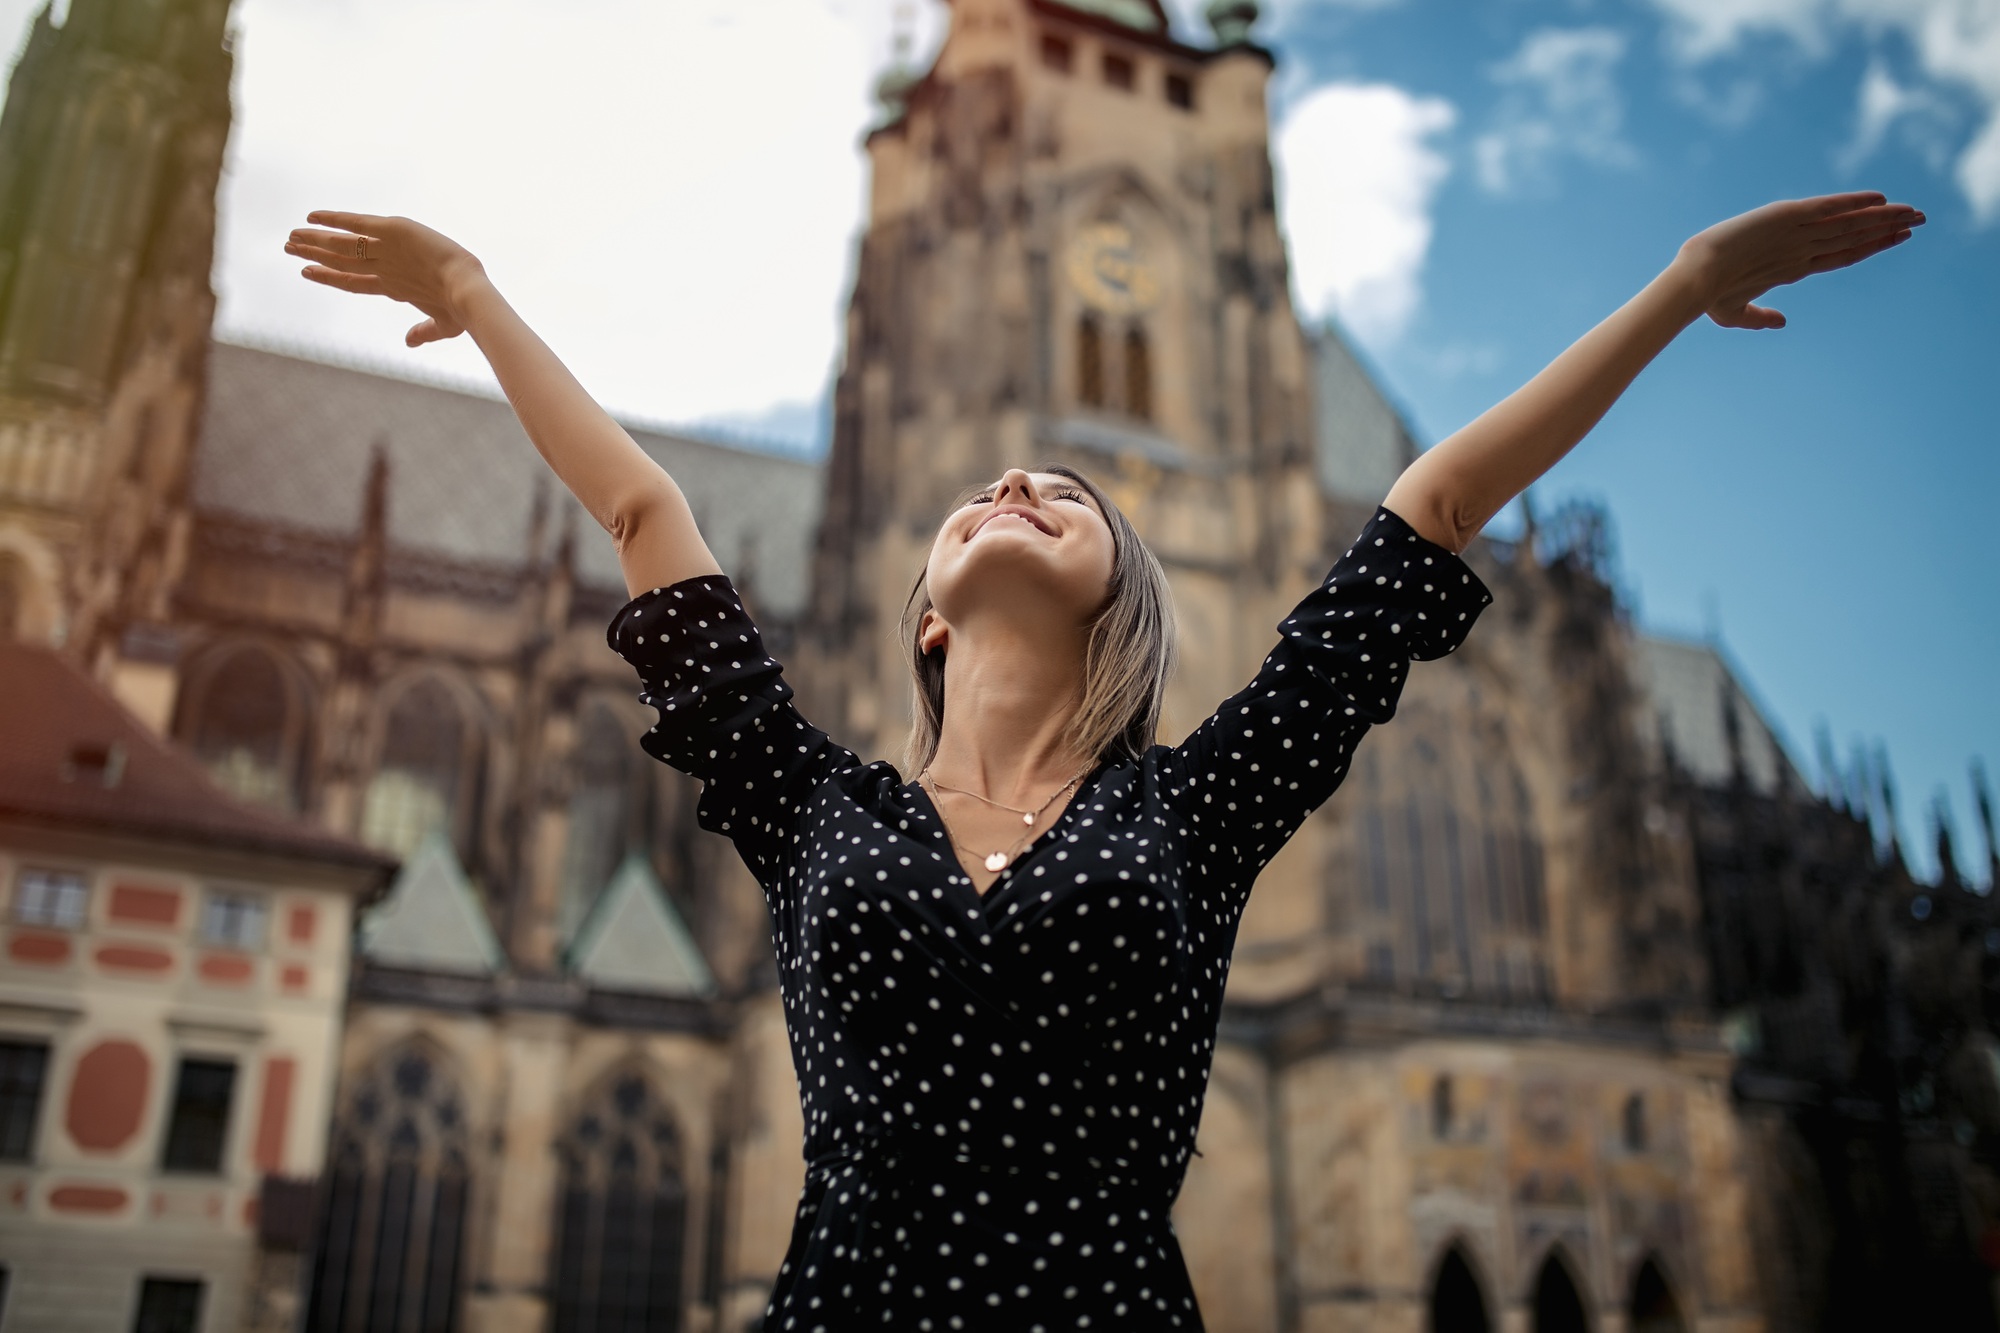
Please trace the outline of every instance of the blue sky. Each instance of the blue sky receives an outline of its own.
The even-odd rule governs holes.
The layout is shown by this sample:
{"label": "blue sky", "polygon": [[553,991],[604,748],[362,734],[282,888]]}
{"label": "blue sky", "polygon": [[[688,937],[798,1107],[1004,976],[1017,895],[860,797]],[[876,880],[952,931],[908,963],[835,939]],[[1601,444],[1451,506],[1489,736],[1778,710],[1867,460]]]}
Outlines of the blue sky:
{"label": "blue sky", "polygon": [[[1817,726],[1829,729],[1843,762],[1855,742],[1886,746],[1916,860],[1931,865],[1930,803],[1947,792],[1964,862],[1983,861],[1965,775],[1973,757],[2000,768],[2000,563],[1991,542],[2000,482],[2000,151],[1981,157],[2000,93],[2000,4],[1847,4],[1781,0],[1680,0],[1673,4],[1516,0],[1470,6],[1446,0],[1335,4],[1280,4],[1271,41],[1285,61],[1273,110],[1279,124],[1331,87],[1390,89],[1430,108],[1429,246],[1389,319],[1356,292],[1363,344],[1423,440],[1438,440],[1504,395],[1652,276],[1702,226],[1770,199],[1868,187],[1923,207],[1931,220],[1907,245],[1866,265],[1772,294],[1791,327],[1762,335],[1697,325],[1655,364],[1587,442],[1536,489],[1541,507],[1581,495],[1605,502],[1617,524],[1622,572],[1645,626],[1700,637],[1714,631],[1812,774]],[[1967,23],[1943,58],[1925,47],[1925,24]]]}
{"label": "blue sky", "polygon": [[[1923,206],[1931,220],[1912,243],[1867,265],[1776,294],[1792,325],[1775,335],[1694,328],[1536,493],[1544,507],[1582,495],[1608,504],[1619,531],[1623,577],[1646,627],[1698,635],[1714,630],[1809,772],[1822,721],[1845,757],[1855,742],[1885,745],[1898,783],[1906,842],[1929,863],[1928,804],[1947,790],[1965,851],[1978,849],[1964,775],[1975,755],[2000,770],[2000,566],[1986,541],[2000,480],[2000,0],[1274,0],[1257,32],[1281,57],[1271,110],[1300,309],[1342,320],[1425,441],[1439,439],[1510,390],[1645,282],[1701,226],[1769,199],[1865,186]],[[304,285],[278,243],[309,208],[415,215],[472,245],[510,296],[607,404],[632,418],[723,425],[737,436],[811,445],[838,344],[867,179],[857,145],[902,7],[926,50],[948,14],[937,0],[579,0],[236,0],[236,118],[223,185],[216,275],[222,331],[403,372],[490,385],[477,351],[461,341],[405,352],[406,312]],[[16,44],[41,0],[0,0],[0,45]],[[1201,0],[1168,0],[1186,19]]]}

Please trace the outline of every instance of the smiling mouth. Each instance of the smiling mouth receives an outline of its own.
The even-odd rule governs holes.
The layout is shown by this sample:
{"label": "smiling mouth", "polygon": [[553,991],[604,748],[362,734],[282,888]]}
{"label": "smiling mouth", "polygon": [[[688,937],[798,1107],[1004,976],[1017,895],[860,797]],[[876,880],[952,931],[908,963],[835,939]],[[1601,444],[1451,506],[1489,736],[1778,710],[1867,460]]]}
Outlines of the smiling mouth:
{"label": "smiling mouth", "polygon": [[1009,508],[995,511],[982,520],[974,532],[975,537],[986,525],[1003,518],[1016,518],[1028,523],[1046,535],[1055,536],[1052,528],[1040,517],[1026,510]]}

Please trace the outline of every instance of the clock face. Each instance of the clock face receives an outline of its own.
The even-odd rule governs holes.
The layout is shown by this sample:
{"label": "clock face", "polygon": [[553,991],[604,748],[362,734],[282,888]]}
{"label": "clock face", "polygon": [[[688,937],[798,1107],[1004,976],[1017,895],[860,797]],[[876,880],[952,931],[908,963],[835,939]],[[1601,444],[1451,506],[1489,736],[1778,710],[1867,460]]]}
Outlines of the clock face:
{"label": "clock face", "polygon": [[1084,228],[1073,240],[1068,250],[1067,269],[1071,283],[1089,305],[1112,315],[1138,314],[1153,307],[1158,298],[1158,280],[1152,267],[1146,262],[1130,229],[1121,223],[1103,222]]}

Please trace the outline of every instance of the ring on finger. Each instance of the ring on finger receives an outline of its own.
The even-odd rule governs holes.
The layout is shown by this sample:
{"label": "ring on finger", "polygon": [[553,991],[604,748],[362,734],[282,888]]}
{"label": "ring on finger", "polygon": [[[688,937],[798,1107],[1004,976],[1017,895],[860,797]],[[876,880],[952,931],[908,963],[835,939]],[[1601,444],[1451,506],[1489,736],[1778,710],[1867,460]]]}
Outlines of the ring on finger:
{"label": "ring on finger", "polygon": [[356,242],[356,258],[364,261],[369,258],[367,250],[367,238],[364,236],[358,236]]}

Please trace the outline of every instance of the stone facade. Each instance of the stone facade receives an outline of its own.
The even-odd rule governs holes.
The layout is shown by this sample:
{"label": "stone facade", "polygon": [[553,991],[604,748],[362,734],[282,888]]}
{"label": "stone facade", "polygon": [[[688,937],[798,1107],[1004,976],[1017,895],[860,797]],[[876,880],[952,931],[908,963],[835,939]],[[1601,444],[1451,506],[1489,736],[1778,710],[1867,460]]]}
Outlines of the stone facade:
{"label": "stone facade", "polygon": [[[726,845],[693,827],[694,784],[640,757],[630,738],[649,721],[601,634],[623,594],[610,544],[543,468],[503,402],[382,371],[208,340],[207,243],[228,98],[220,0],[78,0],[62,29],[38,22],[0,130],[0,500],[0,629],[63,647],[235,793],[401,857],[398,880],[363,922],[318,1158],[283,1167],[320,1174],[315,1231],[265,1237],[237,1317],[212,1306],[207,1329],[285,1327],[302,1290],[308,1329],[593,1329],[625,1316],[663,1328],[754,1329],[787,1240],[801,1176],[799,1111],[758,891]],[[1813,988],[1739,941],[1740,914],[1786,855],[1801,882],[1849,876],[1872,912],[1918,893],[1853,813],[1812,797],[1714,647],[1645,638],[1617,605],[1602,515],[1572,508],[1469,555],[1497,602],[1462,652],[1415,671],[1398,720],[1368,741],[1349,783],[1266,871],[1243,922],[1206,1114],[1176,1221],[1209,1325],[1220,1333],[1440,1327],[1756,1330],[1821,1322],[1842,1211],[1797,1201],[1849,1141],[1800,1121],[1802,1073],[1744,1034]],[[933,530],[960,487],[1048,457],[1089,470],[1129,513],[1170,571],[1183,634],[1166,727],[1175,739],[1252,673],[1281,619],[1416,451],[1407,429],[1337,333],[1299,325],[1275,210],[1265,100],[1274,57],[1249,42],[1244,0],[1213,5],[1214,44],[1172,38],[1156,0],[958,0],[936,65],[887,77],[829,458],[818,465],[646,429],[633,436],[676,477],[816,720],[866,755],[896,756],[910,709],[893,631]],[[111,196],[66,174],[105,105],[146,130],[103,159],[138,209],[196,211],[159,256],[111,224],[61,231]],[[83,235],[90,249],[94,350],[26,294],[19,258]],[[1963,1069],[1941,1098],[1976,1127],[1950,1178],[1981,1187],[1983,1024],[1953,1018],[1936,1049]],[[1935,1253],[1961,1292],[1993,1208],[1982,1203]],[[1866,1086],[1883,1106],[1917,1084],[1921,1059],[1902,1048],[1903,1082]],[[1954,949],[1989,938],[1953,888]],[[1771,926],[1781,934],[1815,908],[1796,892]]]}

